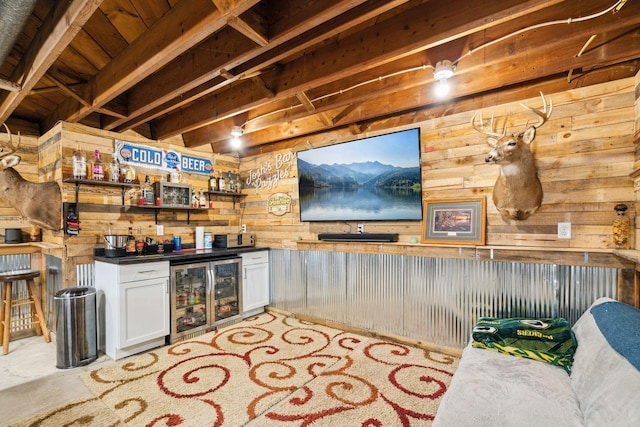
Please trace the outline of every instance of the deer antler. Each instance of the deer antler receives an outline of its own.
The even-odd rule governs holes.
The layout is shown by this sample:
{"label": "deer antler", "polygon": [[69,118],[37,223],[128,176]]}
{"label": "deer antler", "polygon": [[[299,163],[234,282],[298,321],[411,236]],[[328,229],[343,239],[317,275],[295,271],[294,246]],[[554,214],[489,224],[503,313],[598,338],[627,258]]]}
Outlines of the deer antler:
{"label": "deer antler", "polygon": [[549,104],[549,110],[547,113],[547,103],[545,98],[542,92],[540,92],[541,97],[543,102],[543,112],[538,109],[528,106],[524,103],[520,103],[521,106],[531,111],[540,117],[538,124],[532,126],[536,129],[541,126],[550,118],[552,111],[553,107],[552,103],[552,99],[550,97]]}
{"label": "deer antler", "polygon": [[488,138],[487,137],[487,142],[490,146],[495,148],[496,144],[495,142],[491,142],[494,137],[496,141],[506,135],[506,124],[501,133],[494,130],[494,114],[492,113],[490,124],[490,130],[486,129],[483,123],[483,118],[480,112],[480,127],[475,123],[475,119],[478,113],[476,111],[472,118],[471,122],[474,129],[479,132],[492,138]]}
{"label": "deer antler", "polygon": [[[18,141],[16,145],[14,147],[13,144],[12,135],[6,123],[3,123],[3,125],[6,130],[9,137],[9,139],[8,143],[0,143],[0,158],[10,155],[17,151],[18,148],[20,144],[20,136],[18,136]],[[9,149],[9,151],[8,152],[4,152],[5,147]]]}

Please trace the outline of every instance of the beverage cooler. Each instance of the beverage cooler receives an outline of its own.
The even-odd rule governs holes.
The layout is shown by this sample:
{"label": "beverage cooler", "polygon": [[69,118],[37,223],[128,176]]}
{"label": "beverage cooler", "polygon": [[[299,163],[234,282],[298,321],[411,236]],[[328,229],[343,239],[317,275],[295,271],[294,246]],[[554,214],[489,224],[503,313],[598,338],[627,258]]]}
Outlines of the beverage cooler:
{"label": "beverage cooler", "polygon": [[195,336],[226,322],[241,318],[242,306],[241,257],[236,258],[197,263],[171,265],[171,329],[170,342],[172,343],[191,336]]}

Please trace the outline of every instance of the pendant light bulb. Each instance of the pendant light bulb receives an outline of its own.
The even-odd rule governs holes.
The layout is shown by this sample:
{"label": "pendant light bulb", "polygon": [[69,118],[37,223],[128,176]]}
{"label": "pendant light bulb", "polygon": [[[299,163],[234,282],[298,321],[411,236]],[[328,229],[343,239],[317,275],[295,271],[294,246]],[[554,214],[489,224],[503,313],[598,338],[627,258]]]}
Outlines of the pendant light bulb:
{"label": "pendant light bulb", "polygon": [[455,69],[451,61],[447,60],[443,60],[436,63],[434,70],[434,78],[438,80],[435,89],[436,96],[441,97],[446,97],[449,93],[450,87],[448,81],[454,74]]}
{"label": "pendant light bulb", "polygon": [[443,80],[439,80],[435,87],[435,93],[437,97],[441,98],[445,97],[449,94],[450,90],[450,86],[447,80],[445,79],[441,79]]}

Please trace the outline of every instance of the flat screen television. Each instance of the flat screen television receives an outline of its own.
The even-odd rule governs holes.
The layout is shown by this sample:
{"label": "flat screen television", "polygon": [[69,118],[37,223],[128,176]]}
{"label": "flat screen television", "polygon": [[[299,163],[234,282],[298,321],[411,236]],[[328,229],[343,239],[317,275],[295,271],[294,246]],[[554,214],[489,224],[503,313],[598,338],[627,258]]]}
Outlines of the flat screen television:
{"label": "flat screen television", "polygon": [[300,221],[401,221],[422,220],[422,203],[420,153],[420,133],[418,128],[406,130],[297,152],[298,184],[300,203]]}

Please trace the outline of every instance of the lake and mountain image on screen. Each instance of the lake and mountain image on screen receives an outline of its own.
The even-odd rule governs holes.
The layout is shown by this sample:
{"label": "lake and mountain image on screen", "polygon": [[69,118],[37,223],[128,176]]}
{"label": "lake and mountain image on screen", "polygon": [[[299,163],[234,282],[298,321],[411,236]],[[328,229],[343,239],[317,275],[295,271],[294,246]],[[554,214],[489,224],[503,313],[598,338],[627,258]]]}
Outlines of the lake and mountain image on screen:
{"label": "lake and mountain image on screen", "polygon": [[422,216],[422,207],[419,128],[383,135],[315,149],[298,152],[297,158],[301,221],[386,220],[420,220]]}

